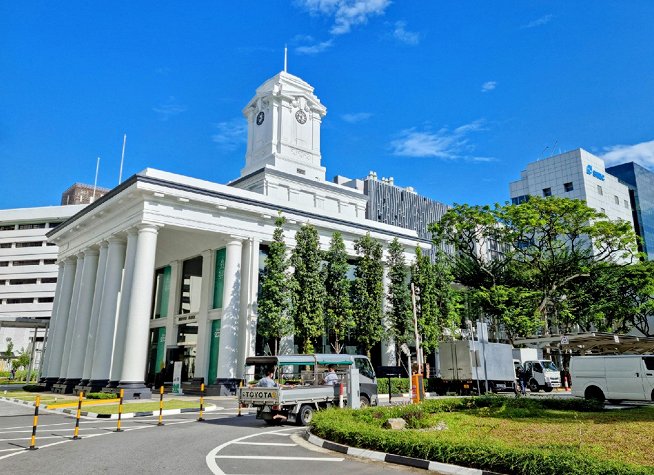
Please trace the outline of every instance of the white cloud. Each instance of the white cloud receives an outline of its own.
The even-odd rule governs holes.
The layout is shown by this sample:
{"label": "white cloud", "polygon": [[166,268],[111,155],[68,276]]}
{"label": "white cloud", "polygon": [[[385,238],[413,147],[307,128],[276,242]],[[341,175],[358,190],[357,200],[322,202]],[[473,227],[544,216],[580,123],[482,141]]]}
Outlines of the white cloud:
{"label": "white cloud", "polygon": [[390,0],[296,0],[296,3],[308,10],[311,14],[322,15],[334,18],[334,23],[329,32],[334,35],[348,34],[353,26],[359,25],[367,23],[369,17],[376,16],[384,14],[385,9],[391,4]]}
{"label": "white cloud", "polygon": [[346,122],[351,123],[356,123],[365,121],[369,119],[374,114],[367,112],[359,112],[357,113],[352,113],[344,114],[340,117]]}
{"label": "white cloud", "polygon": [[495,81],[488,81],[483,84],[482,83],[481,92],[485,93],[491,91],[495,89],[497,85],[497,82]]}
{"label": "white cloud", "polygon": [[160,120],[165,121],[174,116],[184,112],[187,110],[187,107],[178,103],[175,98],[176,97],[171,96],[165,103],[155,107],[152,110],[159,115]]}
{"label": "white cloud", "polygon": [[297,54],[303,54],[308,55],[317,54],[323,52],[328,49],[334,44],[332,39],[326,41],[314,43],[312,44],[299,46],[294,49]]}
{"label": "white cloud", "polygon": [[527,29],[541,26],[545,25],[551,21],[554,17],[552,14],[548,14],[541,17],[526,24],[521,26],[522,29]]}
{"label": "white cloud", "polygon": [[234,150],[247,141],[247,121],[243,118],[236,118],[228,121],[221,122],[216,125],[217,133],[212,136],[212,140],[225,150]]}
{"label": "white cloud", "polygon": [[431,157],[446,160],[461,160],[479,162],[495,161],[492,157],[477,156],[473,154],[475,146],[471,144],[468,137],[470,133],[484,130],[483,121],[478,120],[451,130],[445,127],[436,131],[426,130],[420,131],[413,128],[401,131],[396,139],[391,142],[392,152],[396,156],[419,157]]}
{"label": "white cloud", "polygon": [[395,25],[393,35],[399,41],[409,45],[417,45],[420,41],[420,37],[419,33],[406,30],[406,22],[402,21],[395,22]]}
{"label": "white cloud", "polygon": [[654,140],[631,145],[616,145],[604,148],[605,153],[599,156],[604,159],[607,165],[614,165],[632,161],[650,169],[654,169]]}

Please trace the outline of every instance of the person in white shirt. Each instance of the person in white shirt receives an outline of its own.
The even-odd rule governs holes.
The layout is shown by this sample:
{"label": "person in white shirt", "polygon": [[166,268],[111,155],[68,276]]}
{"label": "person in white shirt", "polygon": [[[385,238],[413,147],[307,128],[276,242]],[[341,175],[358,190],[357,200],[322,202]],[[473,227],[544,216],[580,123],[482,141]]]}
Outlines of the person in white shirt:
{"label": "person in white shirt", "polygon": [[332,385],[332,386],[338,383],[339,379],[339,378],[335,371],[335,366],[333,365],[329,365],[328,368],[329,372],[328,373],[325,377],[323,383],[323,384],[328,385]]}
{"label": "person in white shirt", "polygon": [[275,382],[273,378],[274,374],[274,370],[267,370],[265,376],[259,380],[256,386],[259,387],[278,387],[278,383]]}

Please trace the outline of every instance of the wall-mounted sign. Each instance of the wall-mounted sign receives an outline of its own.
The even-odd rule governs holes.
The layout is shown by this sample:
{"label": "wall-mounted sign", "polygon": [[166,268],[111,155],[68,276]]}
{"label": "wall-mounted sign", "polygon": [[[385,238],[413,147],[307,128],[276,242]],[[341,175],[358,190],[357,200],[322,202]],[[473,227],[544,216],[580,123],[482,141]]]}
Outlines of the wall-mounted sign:
{"label": "wall-mounted sign", "polygon": [[600,180],[603,181],[605,180],[605,175],[593,169],[592,164],[591,166],[590,164],[586,166],[586,174],[591,175]]}
{"label": "wall-mounted sign", "polygon": [[175,319],[176,324],[184,324],[193,323],[197,322],[197,314],[195,313],[191,313],[193,314],[178,315]]}

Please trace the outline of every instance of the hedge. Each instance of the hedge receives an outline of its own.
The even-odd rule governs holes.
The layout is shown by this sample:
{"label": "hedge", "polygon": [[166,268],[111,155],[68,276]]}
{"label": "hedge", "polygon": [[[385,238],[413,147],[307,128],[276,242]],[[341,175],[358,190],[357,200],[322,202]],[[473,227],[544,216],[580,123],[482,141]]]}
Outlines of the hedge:
{"label": "hedge", "polygon": [[99,399],[97,400],[106,399],[114,399],[117,397],[116,394],[110,393],[96,392],[92,392],[94,393],[89,393],[84,397],[87,399]]}
{"label": "hedge", "polygon": [[626,464],[622,462],[609,460],[598,460],[594,454],[571,447],[551,445],[545,448],[525,445],[511,446],[501,441],[485,441],[469,438],[464,434],[453,433],[450,439],[430,436],[430,432],[412,431],[390,431],[381,427],[386,420],[393,417],[404,417],[409,428],[420,429],[425,414],[510,405],[512,409],[523,410],[531,415],[532,411],[549,409],[602,410],[597,406],[589,405],[583,401],[571,400],[533,400],[525,398],[512,399],[497,397],[471,398],[445,399],[416,405],[373,408],[358,411],[331,409],[316,413],[311,424],[311,431],[318,436],[328,440],[356,447],[504,473],[527,475],[654,475],[654,468]]}

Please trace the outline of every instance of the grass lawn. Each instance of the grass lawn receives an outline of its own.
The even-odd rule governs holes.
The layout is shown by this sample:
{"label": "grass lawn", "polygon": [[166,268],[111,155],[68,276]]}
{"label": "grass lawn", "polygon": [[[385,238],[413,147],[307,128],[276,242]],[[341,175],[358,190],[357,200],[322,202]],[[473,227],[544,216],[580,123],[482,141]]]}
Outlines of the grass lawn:
{"label": "grass lawn", "polygon": [[[154,402],[129,402],[123,404],[123,413],[157,411],[159,410],[159,401]],[[199,401],[189,401],[183,400],[172,399],[168,400],[164,400],[164,410],[170,409],[199,408]],[[83,411],[101,414],[118,414],[118,404],[111,404],[109,405],[85,406]],[[205,402],[205,409],[207,406]]]}
{"label": "grass lawn", "polygon": [[[572,400],[545,400],[487,397],[427,401],[420,405],[389,408],[372,408],[362,411],[345,411],[331,410],[316,414],[313,424],[315,433],[324,438],[360,447],[496,470],[503,473],[557,473],[542,466],[545,459],[560,464],[559,471],[563,473],[616,473],[610,467],[624,468],[626,473],[654,473],[654,405],[622,410],[594,410],[582,401]],[[381,428],[383,424],[390,417],[403,417],[407,422],[407,429],[396,431]],[[607,465],[604,472],[601,464]]]}
{"label": "grass lawn", "polygon": [[7,390],[6,395],[4,391],[0,392],[0,396],[10,398],[34,402],[37,395],[41,395],[41,406],[48,404],[52,404],[56,402],[67,402],[77,400],[77,396],[54,394],[48,392],[40,393],[21,391]]}

